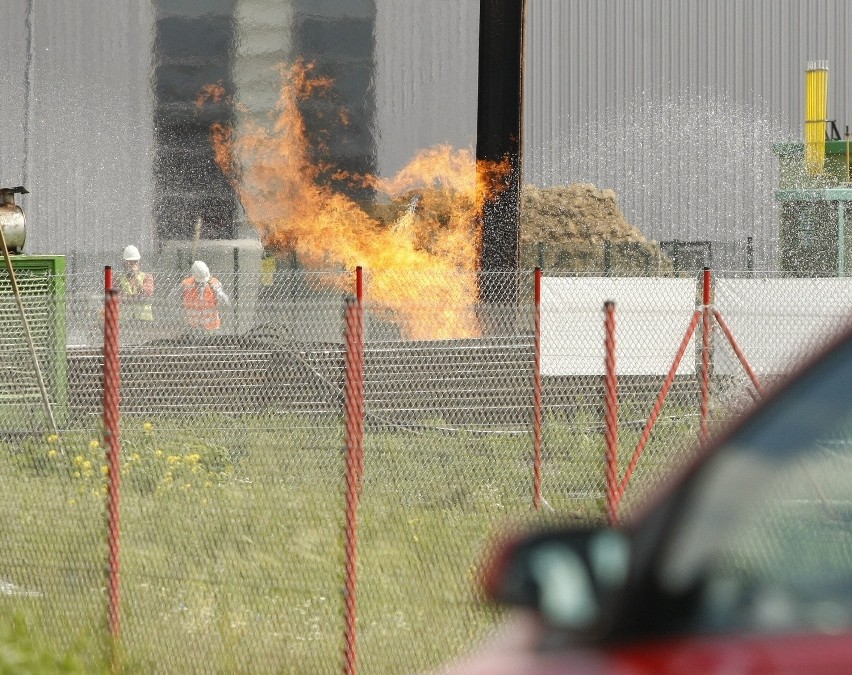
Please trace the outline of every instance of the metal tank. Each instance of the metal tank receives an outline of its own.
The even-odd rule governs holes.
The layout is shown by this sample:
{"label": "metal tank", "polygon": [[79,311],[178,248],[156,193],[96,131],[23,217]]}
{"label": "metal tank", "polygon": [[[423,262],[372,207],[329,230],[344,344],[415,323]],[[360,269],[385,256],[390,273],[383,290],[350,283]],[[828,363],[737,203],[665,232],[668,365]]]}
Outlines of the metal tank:
{"label": "metal tank", "polygon": [[0,188],[0,224],[8,251],[15,254],[21,253],[26,239],[25,217],[22,208],[15,203],[15,194],[29,194],[23,185],[11,188]]}

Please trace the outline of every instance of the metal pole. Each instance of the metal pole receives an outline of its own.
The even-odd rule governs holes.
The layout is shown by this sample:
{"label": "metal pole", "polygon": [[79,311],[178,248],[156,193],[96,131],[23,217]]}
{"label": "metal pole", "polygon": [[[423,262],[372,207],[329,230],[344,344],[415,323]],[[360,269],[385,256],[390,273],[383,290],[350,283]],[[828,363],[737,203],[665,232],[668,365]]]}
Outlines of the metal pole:
{"label": "metal pole", "polygon": [[541,486],[542,478],[541,473],[542,451],[542,393],[541,370],[541,317],[540,313],[541,297],[541,268],[536,268],[534,272],[534,361],[533,384],[533,448],[534,452],[533,459],[534,478],[533,485],[533,505],[536,511],[541,508]]}
{"label": "metal pole", "polygon": [[711,334],[711,270],[706,266],[703,271],[702,343],[701,381],[700,386],[701,395],[700,414],[700,439],[702,443],[706,441],[708,434],[709,393]]}
{"label": "metal pole", "polygon": [[837,205],[838,215],[837,219],[838,227],[838,241],[837,268],[839,277],[845,276],[846,266],[845,222],[846,201],[838,200]]}
{"label": "metal pole", "polygon": [[0,242],[10,281],[19,315],[21,320],[29,350],[32,358],[35,373],[42,400],[52,433],[58,434],[47,390],[44,381],[29,326],[27,321],[15,275],[14,270],[2,227],[0,227]]}
{"label": "metal pole", "polygon": [[239,334],[239,308],[240,302],[239,293],[239,289],[241,281],[240,272],[240,262],[239,247],[233,246],[233,260],[234,278],[232,290],[232,298],[233,330],[235,334]]}
{"label": "metal pole", "polygon": [[731,330],[718,310],[714,309],[713,314],[724,335],[728,340],[734,352],[759,395],[764,397],[765,393],[755,373],[735,339]]}
{"label": "metal pole", "polygon": [[119,672],[120,602],[119,565],[119,541],[120,537],[119,516],[120,475],[119,457],[120,447],[119,414],[120,381],[119,354],[118,292],[112,289],[108,289],[105,296],[104,319],[103,372],[103,432],[107,455],[108,473],[107,496],[108,522],[108,614],[110,631],[112,639],[112,654],[113,672]]}
{"label": "metal pole", "polygon": [[481,238],[479,254],[479,296],[482,303],[501,302],[507,297],[514,301],[518,292],[517,274],[505,275],[506,285],[486,283],[489,272],[518,272],[520,256],[520,206],[523,151],[523,100],[525,0],[479,0],[479,23],[476,152],[477,167],[484,169],[484,179],[488,184],[488,193],[481,210]]}
{"label": "metal pole", "polygon": [[749,273],[749,277],[753,276],[754,264],[754,252],[753,237],[748,235],[746,246],[746,268]]}
{"label": "metal pole", "polygon": [[363,266],[356,266],[356,296],[355,311],[356,331],[355,335],[356,341],[357,367],[356,371],[358,394],[360,401],[359,413],[360,419],[357,460],[359,495],[363,479],[364,463],[363,434],[364,406],[364,326],[363,303],[364,296],[363,275]]}
{"label": "metal pole", "polygon": [[618,454],[618,399],[615,348],[615,304],[612,300],[604,303],[605,323],[605,369],[606,373],[604,382],[605,400],[606,477],[606,502],[608,522],[610,526],[618,525],[619,488],[617,474]]}
{"label": "metal pole", "polygon": [[676,376],[677,371],[702,314],[701,310],[696,310],[684,336],[651,413],[620,484],[619,491],[619,499],[623,496],[631,476],[650,437],[652,430],[661,411],[663,405]]}
{"label": "metal pole", "polygon": [[353,675],[357,672],[357,513],[362,478],[360,464],[363,439],[363,408],[361,334],[357,300],[350,297],[346,299],[345,318],[345,360],[344,383],[345,412],[346,457],[345,534],[344,623],[344,674]]}

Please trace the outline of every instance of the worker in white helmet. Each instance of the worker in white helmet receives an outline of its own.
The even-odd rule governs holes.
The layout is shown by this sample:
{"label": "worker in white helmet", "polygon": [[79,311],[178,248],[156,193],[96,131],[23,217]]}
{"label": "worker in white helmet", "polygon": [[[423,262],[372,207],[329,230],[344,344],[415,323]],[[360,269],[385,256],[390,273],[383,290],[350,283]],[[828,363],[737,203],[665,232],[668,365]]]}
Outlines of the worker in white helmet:
{"label": "worker in white helmet", "polygon": [[183,305],[187,322],[190,328],[204,332],[218,331],[221,326],[221,319],[219,311],[220,303],[227,306],[231,303],[219,280],[212,276],[206,263],[200,260],[193,262],[189,276],[184,279],[182,283]]}
{"label": "worker in white helmet", "polygon": [[151,301],[154,291],[154,275],[141,271],[141,256],[137,247],[133,245],[127,245],[123,252],[123,269],[118,278],[118,288],[120,299],[120,314],[122,325],[134,324],[149,325],[153,322],[154,316]]}

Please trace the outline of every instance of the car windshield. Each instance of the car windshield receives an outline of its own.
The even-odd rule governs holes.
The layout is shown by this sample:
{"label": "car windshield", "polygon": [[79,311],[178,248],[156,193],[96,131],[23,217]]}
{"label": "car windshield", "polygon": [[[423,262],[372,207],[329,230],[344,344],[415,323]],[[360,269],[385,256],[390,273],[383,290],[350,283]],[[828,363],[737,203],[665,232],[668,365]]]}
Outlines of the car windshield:
{"label": "car windshield", "polygon": [[691,483],[686,503],[660,565],[660,584],[674,595],[697,589],[698,605],[692,629],[708,631],[844,630],[852,627],[852,340],[848,340],[749,421],[698,472]]}

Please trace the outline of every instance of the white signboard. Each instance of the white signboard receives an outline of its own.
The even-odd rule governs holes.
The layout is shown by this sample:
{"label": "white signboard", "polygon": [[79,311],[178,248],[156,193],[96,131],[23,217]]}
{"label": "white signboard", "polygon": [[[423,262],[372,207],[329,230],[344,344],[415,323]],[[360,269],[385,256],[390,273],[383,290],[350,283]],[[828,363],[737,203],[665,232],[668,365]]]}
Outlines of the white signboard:
{"label": "white signboard", "polygon": [[[696,280],[691,278],[612,278],[544,277],[542,281],[541,310],[541,371],[543,375],[605,375],[604,324],[604,302],[615,301],[616,343],[616,368],[618,375],[664,375],[668,373],[696,309]],[[678,369],[677,374],[695,373],[694,334]]]}
{"label": "white signboard", "polygon": [[[807,357],[845,326],[849,325],[852,318],[852,278],[806,278],[798,279],[763,278],[759,279],[718,279],[715,283],[714,305],[731,331],[736,342],[750,366],[757,373],[780,374],[791,371],[801,359]],[[714,372],[718,374],[742,374],[743,368],[721,331],[715,331],[713,336],[714,344]]]}

